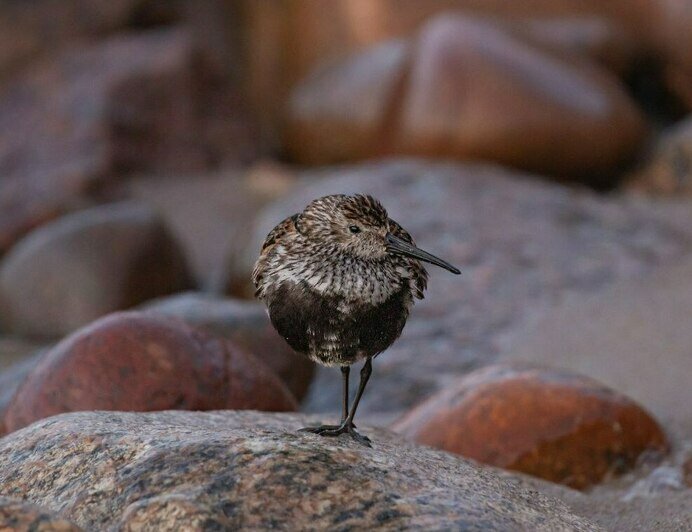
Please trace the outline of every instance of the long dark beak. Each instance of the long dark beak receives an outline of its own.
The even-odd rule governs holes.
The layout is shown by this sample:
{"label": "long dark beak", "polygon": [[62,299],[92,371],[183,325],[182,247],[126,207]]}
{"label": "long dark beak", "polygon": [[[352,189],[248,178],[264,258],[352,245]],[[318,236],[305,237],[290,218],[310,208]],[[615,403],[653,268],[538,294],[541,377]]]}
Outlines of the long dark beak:
{"label": "long dark beak", "polygon": [[461,273],[460,270],[443,260],[406,242],[388,232],[385,238],[387,251],[396,254],[410,257],[436,265],[445,269],[457,275]]}

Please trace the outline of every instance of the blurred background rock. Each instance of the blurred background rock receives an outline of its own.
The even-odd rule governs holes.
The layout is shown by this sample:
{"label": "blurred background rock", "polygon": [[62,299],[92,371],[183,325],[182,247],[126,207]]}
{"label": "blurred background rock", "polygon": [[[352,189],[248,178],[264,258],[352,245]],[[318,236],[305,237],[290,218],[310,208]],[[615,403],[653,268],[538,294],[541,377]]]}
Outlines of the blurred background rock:
{"label": "blurred background rock", "polygon": [[[688,332],[692,305],[692,3],[683,0],[241,0],[6,0],[0,4],[0,428],[7,433],[52,413],[101,408],[130,410],[254,408],[333,415],[339,392],[334,375],[295,356],[271,328],[248,277],[263,237],[272,226],[319,195],[338,192],[371,192],[429,249],[462,266],[461,280],[432,274],[428,298],[416,307],[401,340],[379,358],[363,407],[364,421],[393,428],[411,439],[590,492],[583,495],[538,484],[578,513],[612,530],[691,530],[692,398],[692,341]],[[2,506],[33,519],[54,517],[13,500]],[[474,445],[466,431],[482,433],[501,450]]]}

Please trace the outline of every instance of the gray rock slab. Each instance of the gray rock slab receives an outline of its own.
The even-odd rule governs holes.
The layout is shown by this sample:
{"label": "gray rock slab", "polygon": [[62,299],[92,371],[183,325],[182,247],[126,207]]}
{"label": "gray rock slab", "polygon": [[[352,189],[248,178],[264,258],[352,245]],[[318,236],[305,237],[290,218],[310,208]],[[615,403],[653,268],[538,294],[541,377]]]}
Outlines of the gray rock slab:
{"label": "gray rock slab", "polygon": [[197,530],[246,529],[315,530],[507,530],[584,531],[601,530],[598,526],[571,513],[563,502],[535,491],[525,479],[462,458],[406,443],[390,433],[362,428],[374,438],[373,448],[364,447],[347,438],[328,439],[295,431],[309,420],[300,416],[237,412],[190,413],[178,412],[139,413],[91,412],[61,415],[41,421],[0,440],[0,495],[21,498],[59,514],[88,530]]}

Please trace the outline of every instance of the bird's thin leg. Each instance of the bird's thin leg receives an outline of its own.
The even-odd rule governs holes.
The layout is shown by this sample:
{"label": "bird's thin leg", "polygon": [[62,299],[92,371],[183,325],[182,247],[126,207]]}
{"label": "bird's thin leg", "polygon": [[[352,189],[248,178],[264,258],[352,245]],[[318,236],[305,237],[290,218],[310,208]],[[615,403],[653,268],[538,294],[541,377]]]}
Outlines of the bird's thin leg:
{"label": "bird's thin leg", "polygon": [[372,357],[368,357],[360,373],[361,376],[359,386],[352,406],[348,416],[346,422],[352,425],[358,405],[368,381],[372,373]]}
{"label": "bird's thin leg", "polygon": [[312,427],[307,427],[299,429],[302,432],[308,432],[325,435],[328,432],[339,430],[347,420],[349,412],[349,384],[350,366],[342,366],[341,368],[343,384],[342,399],[342,415],[339,425],[323,425]]}
{"label": "bird's thin leg", "polygon": [[[340,426],[324,425],[317,427],[311,427],[300,430],[314,433],[323,436],[337,436],[344,433],[348,433],[351,437],[359,443],[366,446],[370,447],[370,439],[358,433],[353,422],[354,417],[359,403],[372,372],[372,357],[368,357],[360,373],[360,382],[356,396],[349,412],[344,418]],[[347,404],[347,390],[344,395],[344,400]],[[343,375],[347,374],[342,368]],[[344,379],[344,385],[346,385],[346,379]]]}
{"label": "bird's thin leg", "polygon": [[349,382],[350,366],[342,366],[341,369],[343,380],[342,412],[341,423],[345,422],[348,416],[349,412]]}

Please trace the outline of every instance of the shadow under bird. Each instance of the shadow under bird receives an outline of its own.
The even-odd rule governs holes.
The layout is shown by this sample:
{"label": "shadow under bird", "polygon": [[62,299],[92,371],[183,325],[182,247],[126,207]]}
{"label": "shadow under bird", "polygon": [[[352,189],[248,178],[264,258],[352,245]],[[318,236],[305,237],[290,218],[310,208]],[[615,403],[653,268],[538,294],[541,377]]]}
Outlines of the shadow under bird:
{"label": "shadow under bird", "polygon": [[[354,423],[355,413],[372,371],[372,359],[385,350],[400,336],[415,298],[422,299],[427,283],[427,273],[421,261],[439,266],[457,275],[461,272],[449,263],[417,247],[408,232],[388,216],[387,212],[376,198],[365,195],[330,195],[313,200],[303,211],[283,220],[267,235],[252,274],[257,296],[266,304],[272,324],[294,350],[325,366],[340,366],[343,379],[342,415],[340,424],[309,427],[301,430],[325,436],[336,436],[345,432],[362,444],[369,445],[370,440],[357,432]],[[349,366],[364,359],[356,396],[349,410]]]}

